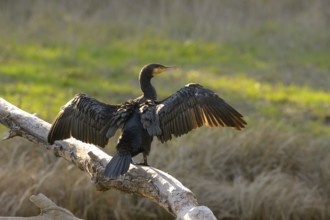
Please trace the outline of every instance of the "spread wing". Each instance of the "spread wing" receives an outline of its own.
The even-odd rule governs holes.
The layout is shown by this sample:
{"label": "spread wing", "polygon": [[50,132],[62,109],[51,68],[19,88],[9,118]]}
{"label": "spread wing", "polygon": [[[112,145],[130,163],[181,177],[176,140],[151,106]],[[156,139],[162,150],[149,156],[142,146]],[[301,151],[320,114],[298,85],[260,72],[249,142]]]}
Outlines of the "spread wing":
{"label": "spread wing", "polygon": [[176,137],[185,134],[194,129],[205,125],[209,127],[232,127],[239,130],[246,125],[242,115],[217,95],[216,93],[197,84],[189,84],[171,96],[155,105],[151,105],[144,109],[141,118],[142,123],[150,135],[157,136],[161,142],[165,142],[171,139],[173,134]]}
{"label": "spread wing", "polygon": [[[48,142],[52,144],[57,140],[61,140],[73,137],[87,143],[92,143],[97,145],[103,147],[107,144],[109,136],[108,131],[111,130],[111,125],[113,126],[110,122],[114,114],[120,106],[112,105],[108,105],[101,102],[84,94],[78,94],[71,100],[66,104],[58,114],[49,132],[48,137]],[[113,128],[113,135],[118,127],[115,125]]]}

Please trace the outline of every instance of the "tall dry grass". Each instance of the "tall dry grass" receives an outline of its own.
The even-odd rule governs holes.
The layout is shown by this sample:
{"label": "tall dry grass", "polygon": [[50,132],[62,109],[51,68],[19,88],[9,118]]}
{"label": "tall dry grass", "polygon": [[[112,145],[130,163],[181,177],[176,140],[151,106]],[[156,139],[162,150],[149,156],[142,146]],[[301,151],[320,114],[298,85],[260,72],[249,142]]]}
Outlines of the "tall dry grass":
{"label": "tall dry grass", "polygon": [[[248,220],[265,219],[280,219],[287,220],[291,219],[320,220],[330,218],[329,205],[330,188],[328,184],[330,177],[329,142],[311,137],[307,134],[297,134],[290,132],[283,132],[284,128],[280,125],[266,124],[261,123],[253,128],[249,128],[242,132],[227,130],[211,129],[197,130],[186,136],[164,145],[157,142],[153,144],[150,159],[150,164],[175,176],[193,191],[201,204],[210,207],[219,219],[244,219]],[[4,142],[0,159],[0,175],[2,179],[0,185],[0,213],[7,215],[34,215],[39,212],[28,202],[28,197],[33,194],[42,193],[48,196],[61,206],[67,208],[81,218],[94,219],[173,219],[168,214],[148,201],[131,195],[127,195],[116,191],[100,192],[95,191],[87,174],[83,173],[67,162],[57,158],[41,146],[37,146],[20,139]]]}
{"label": "tall dry grass", "polygon": [[155,219],[163,215],[168,217],[169,215],[159,208],[144,199],[129,195],[126,195],[117,191],[101,192],[96,191],[87,174],[80,171],[73,165],[61,159],[55,157],[51,152],[47,152],[42,146],[37,146],[25,140],[17,138],[3,143],[0,158],[0,174],[1,178],[0,185],[0,202],[2,207],[0,209],[0,216],[33,216],[39,214],[39,210],[29,201],[29,197],[35,194],[42,193],[46,195],[59,205],[68,209],[77,216],[86,219]]}
{"label": "tall dry grass", "polygon": [[[79,0],[66,1],[18,0],[1,0],[0,5],[0,20],[2,24],[1,33],[14,32],[19,40],[26,40],[32,38],[44,40],[68,41],[74,43],[82,39],[90,38],[94,42],[105,43],[119,38],[138,39],[151,35],[157,37],[169,37],[177,39],[184,39],[225,41],[253,37],[246,30],[257,30],[260,25],[265,25],[265,29],[261,30],[260,35],[266,34],[268,24],[272,35],[277,33],[271,30],[279,23],[287,25],[288,30],[292,29],[303,30],[311,34],[317,30],[318,34],[322,34],[330,21],[329,1],[323,0],[310,1],[306,0],[280,0],[276,1],[262,0],[245,1],[211,0],[204,1],[198,0],[165,1],[157,0],[142,0],[135,4],[128,0],[116,1],[96,0],[91,2]],[[275,43],[293,44],[290,30],[283,40]],[[300,40],[309,41],[300,35]]]}
{"label": "tall dry grass", "polygon": [[[238,134],[227,131],[222,132],[216,131],[198,131],[190,137],[189,142],[180,140],[172,146],[180,146],[170,151],[170,156],[164,158],[164,166],[168,160],[172,162],[164,169],[178,176],[184,176],[183,181],[186,185],[190,186],[202,203],[206,204],[215,212],[219,219],[329,219],[328,205],[329,189],[327,182],[329,178],[329,141],[313,139],[306,134],[295,134],[290,132],[286,133],[272,124],[264,125],[260,124],[256,127]],[[161,148],[166,155],[166,149]],[[189,170],[189,176],[184,174]],[[158,160],[162,160],[158,157],[154,156]]]}

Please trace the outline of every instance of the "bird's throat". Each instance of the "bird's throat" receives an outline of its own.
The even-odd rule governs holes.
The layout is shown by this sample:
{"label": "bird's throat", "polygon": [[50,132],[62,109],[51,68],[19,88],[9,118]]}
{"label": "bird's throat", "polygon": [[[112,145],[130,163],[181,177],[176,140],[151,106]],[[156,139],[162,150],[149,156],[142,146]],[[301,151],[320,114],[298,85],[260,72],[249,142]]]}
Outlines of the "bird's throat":
{"label": "bird's throat", "polygon": [[143,93],[144,98],[154,100],[158,99],[157,98],[157,94],[155,89],[152,85],[150,81],[150,79],[146,79],[144,80],[140,80],[140,83],[141,89]]}

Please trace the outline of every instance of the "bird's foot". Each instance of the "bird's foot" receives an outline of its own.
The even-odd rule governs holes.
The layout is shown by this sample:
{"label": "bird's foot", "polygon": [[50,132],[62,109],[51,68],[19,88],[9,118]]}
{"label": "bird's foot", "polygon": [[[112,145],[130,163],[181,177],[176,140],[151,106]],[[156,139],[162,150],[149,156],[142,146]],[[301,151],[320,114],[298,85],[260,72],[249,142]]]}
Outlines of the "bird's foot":
{"label": "bird's foot", "polygon": [[135,165],[145,166],[149,166],[148,162],[147,161],[147,156],[145,155],[143,155],[143,162],[138,163],[134,162],[133,161],[132,159],[132,163]]}
{"label": "bird's foot", "polygon": [[149,164],[145,162],[140,162],[142,163],[135,163],[135,165],[145,166],[149,166]]}

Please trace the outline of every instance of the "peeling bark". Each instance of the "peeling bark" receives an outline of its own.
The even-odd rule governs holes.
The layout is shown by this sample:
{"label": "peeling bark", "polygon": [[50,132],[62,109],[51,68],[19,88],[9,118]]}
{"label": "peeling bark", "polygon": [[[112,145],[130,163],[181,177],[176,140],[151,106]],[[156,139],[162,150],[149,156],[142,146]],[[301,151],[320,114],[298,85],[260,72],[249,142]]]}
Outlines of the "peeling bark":
{"label": "peeling bark", "polygon": [[16,136],[20,136],[34,142],[39,143],[47,149],[53,151],[55,155],[61,157],[74,164],[82,170],[90,174],[93,183],[98,190],[105,191],[114,188],[124,192],[137,194],[154,202],[168,211],[179,219],[188,219],[192,220],[197,219],[216,219],[210,209],[204,206],[199,206],[196,198],[194,194],[180,182],[168,174],[162,171],[152,167],[136,166],[131,164],[128,172],[124,175],[115,180],[110,180],[104,177],[103,173],[105,166],[111,158],[111,157],[95,146],[81,142],[72,138],[64,141],[56,141],[54,145],[47,144],[47,136],[51,125],[37,117],[36,115],[30,114],[22,110],[0,98],[0,122],[10,129],[8,135],[4,138],[5,140]]}

